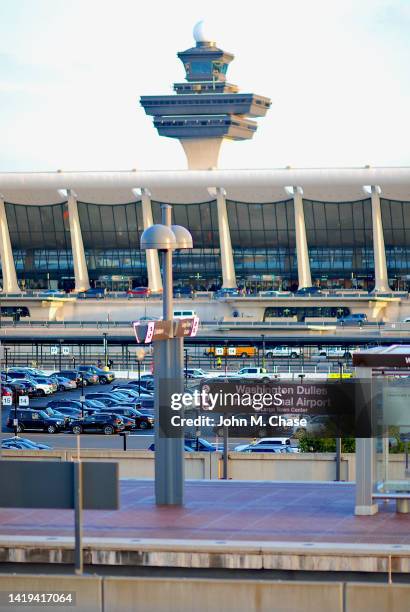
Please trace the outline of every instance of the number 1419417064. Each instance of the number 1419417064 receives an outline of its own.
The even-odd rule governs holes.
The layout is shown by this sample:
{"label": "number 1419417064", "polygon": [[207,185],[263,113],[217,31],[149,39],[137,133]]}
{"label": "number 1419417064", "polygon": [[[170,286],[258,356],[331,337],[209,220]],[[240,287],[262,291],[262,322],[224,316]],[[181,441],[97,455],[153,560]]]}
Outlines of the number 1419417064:
{"label": "number 1419417064", "polygon": [[4,593],[3,591],[1,599],[5,599],[9,605],[25,605],[29,606],[42,605],[40,606],[49,605],[51,606],[60,604],[75,605],[75,593],[69,592],[12,592]]}

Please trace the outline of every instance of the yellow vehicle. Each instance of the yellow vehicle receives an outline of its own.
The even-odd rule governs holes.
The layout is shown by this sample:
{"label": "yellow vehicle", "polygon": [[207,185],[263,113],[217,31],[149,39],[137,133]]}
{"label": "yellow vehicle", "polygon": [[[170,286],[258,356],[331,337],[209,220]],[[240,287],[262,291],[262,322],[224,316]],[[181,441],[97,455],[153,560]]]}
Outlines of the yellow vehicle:
{"label": "yellow vehicle", "polygon": [[248,358],[257,356],[257,348],[250,346],[214,346],[207,348],[204,352],[205,356],[226,357],[224,356],[233,357]]}

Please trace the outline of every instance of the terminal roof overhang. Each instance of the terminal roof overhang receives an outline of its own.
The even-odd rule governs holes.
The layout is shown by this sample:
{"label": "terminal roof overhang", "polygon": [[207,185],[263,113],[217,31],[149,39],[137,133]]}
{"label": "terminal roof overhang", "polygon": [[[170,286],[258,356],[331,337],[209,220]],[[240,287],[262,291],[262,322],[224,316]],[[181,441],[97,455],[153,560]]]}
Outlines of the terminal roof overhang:
{"label": "terminal roof overhang", "polygon": [[0,193],[6,202],[39,205],[54,204],[65,200],[58,193],[58,189],[73,189],[79,201],[104,204],[119,204],[137,200],[132,188],[148,188],[154,200],[173,203],[192,203],[214,200],[207,190],[208,186],[225,188],[228,199],[246,202],[264,203],[290,199],[284,188],[288,186],[302,186],[304,198],[321,201],[352,201],[367,198],[362,186],[380,185],[382,197],[397,200],[410,201],[410,167],[397,167],[385,168],[368,167],[356,168],[299,169],[293,168],[278,169],[220,170],[199,171],[187,170],[163,171],[73,172],[0,173]]}

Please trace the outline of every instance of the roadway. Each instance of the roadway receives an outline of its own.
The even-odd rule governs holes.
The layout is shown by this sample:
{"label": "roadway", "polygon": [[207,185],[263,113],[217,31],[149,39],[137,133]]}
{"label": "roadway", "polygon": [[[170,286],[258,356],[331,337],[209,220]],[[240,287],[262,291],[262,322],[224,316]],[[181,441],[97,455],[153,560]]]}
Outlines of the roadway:
{"label": "roadway", "polygon": [[[220,345],[226,343],[231,345],[250,344],[260,347],[264,342],[267,347],[286,344],[292,346],[299,345],[339,345],[354,346],[358,345],[401,344],[409,342],[410,336],[410,323],[369,324],[351,326],[336,324],[278,324],[251,322],[247,324],[230,322],[208,325],[204,323],[200,326],[198,336],[185,338],[186,346]],[[109,345],[136,346],[136,340],[130,323],[119,323],[66,321],[64,322],[23,322],[2,324],[0,328],[0,340],[9,345],[47,345],[60,343],[90,345],[102,345],[102,334],[106,334]]]}

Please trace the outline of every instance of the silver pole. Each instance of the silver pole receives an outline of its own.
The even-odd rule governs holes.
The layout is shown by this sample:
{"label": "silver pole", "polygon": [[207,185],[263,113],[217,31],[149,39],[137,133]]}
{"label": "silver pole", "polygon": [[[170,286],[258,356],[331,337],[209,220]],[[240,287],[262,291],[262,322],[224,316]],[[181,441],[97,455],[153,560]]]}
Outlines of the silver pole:
{"label": "silver pole", "polygon": [[73,467],[74,469],[74,496],[75,518],[75,573],[79,575],[83,574],[83,561],[82,538],[82,521],[83,499],[82,474],[82,464],[80,458],[80,436],[77,434],[77,457]]}
{"label": "silver pole", "polygon": [[[184,494],[184,456],[183,435],[177,438],[171,438],[166,432],[162,431],[160,424],[160,412],[170,410],[169,406],[161,406],[161,397],[169,397],[171,393],[183,392],[183,338],[172,338],[173,332],[171,326],[171,339],[155,342],[154,355],[155,389],[155,492],[157,505],[182,505]],[[172,263],[172,249],[162,253],[163,281],[163,320],[173,321],[173,286]],[[167,204],[162,204],[162,221],[163,225],[171,226],[171,206]]]}

